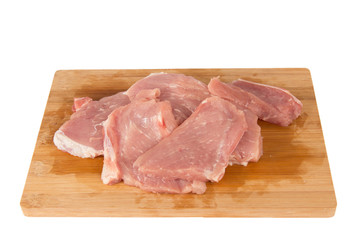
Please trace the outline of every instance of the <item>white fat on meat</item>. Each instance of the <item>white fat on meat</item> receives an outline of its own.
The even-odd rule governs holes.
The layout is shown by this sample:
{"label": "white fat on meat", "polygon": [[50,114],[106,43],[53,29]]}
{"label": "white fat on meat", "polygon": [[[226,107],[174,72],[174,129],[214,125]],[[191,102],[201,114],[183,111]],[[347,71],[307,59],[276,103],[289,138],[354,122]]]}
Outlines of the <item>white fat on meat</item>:
{"label": "white fat on meat", "polygon": [[114,95],[103,98],[98,101],[94,101],[87,97],[83,98],[77,98],[74,100],[73,111],[75,111],[71,116],[69,120],[64,123],[54,135],[54,144],[61,150],[82,158],[93,158],[103,154],[103,127],[102,123],[106,120],[109,114],[116,108],[130,103],[128,96],[121,92]]}
{"label": "white fat on meat", "polygon": [[83,145],[79,143],[74,141],[65,135],[61,130],[57,130],[55,134],[53,139],[54,143],[57,147],[60,150],[71,153],[72,155],[84,158],[93,158],[100,155],[103,155],[103,150],[97,150],[91,147]]}

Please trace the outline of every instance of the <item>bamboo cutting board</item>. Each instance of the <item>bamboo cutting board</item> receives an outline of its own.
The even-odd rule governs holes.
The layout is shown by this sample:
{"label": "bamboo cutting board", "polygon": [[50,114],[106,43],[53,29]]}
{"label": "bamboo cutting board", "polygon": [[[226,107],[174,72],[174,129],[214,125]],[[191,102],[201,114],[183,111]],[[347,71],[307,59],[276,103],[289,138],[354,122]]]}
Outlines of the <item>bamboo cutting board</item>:
{"label": "bamboo cutting board", "polygon": [[[334,215],[336,207],[336,201],[320,121],[309,70],[305,69],[154,69],[152,70],[64,70],[56,72],[54,78],[22,197],[21,202],[23,213],[27,216],[90,216],[103,217],[118,216],[157,217],[162,216],[181,217],[185,216],[198,217],[330,217]],[[208,183],[206,193],[202,195],[190,194],[180,195],[148,193],[134,187],[127,186],[122,183],[111,186],[103,185],[100,178],[103,158],[83,159],[72,156],[57,149],[52,140],[55,132],[70,116],[74,97],[88,96],[97,99],[128,89],[135,82],[151,73],[160,71],[187,74],[207,83],[211,77],[220,76],[222,81],[230,81],[240,78],[281,87],[289,90],[304,103],[303,114],[288,127],[281,127],[260,121],[264,145],[264,154],[258,163],[250,163],[247,167],[239,166],[229,166],[223,179],[218,183]]]}

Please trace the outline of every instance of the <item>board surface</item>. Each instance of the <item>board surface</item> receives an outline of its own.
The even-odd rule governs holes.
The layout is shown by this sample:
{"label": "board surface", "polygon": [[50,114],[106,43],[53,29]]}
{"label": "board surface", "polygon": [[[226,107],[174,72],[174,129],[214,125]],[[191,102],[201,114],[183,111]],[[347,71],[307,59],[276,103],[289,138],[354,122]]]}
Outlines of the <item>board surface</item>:
{"label": "board surface", "polygon": [[[27,216],[59,216],[132,217],[158,217],[162,216],[177,217],[191,216],[196,217],[330,217],[334,215],[336,207],[336,200],[310,73],[308,69],[292,69],[161,69],[139,70],[61,70],[56,72],[54,78],[27,178],[21,201],[22,212]],[[214,76],[220,76],[222,81],[228,82],[239,78],[285,88],[301,100],[304,105],[302,115],[288,127],[281,127],[260,121],[264,146],[264,154],[258,163],[249,163],[248,167],[238,166],[229,166],[223,179],[218,183],[207,183],[207,192],[202,195],[190,194],[178,195],[149,193],[122,183],[111,186],[103,185],[100,176],[102,168],[103,158],[83,159],[72,156],[57,149],[53,143],[53,134],[70,117],[74,97],[88,96],[96,100],[128,89],[136,81],[154,72],[169,72],[190,75],[206,83]]]}

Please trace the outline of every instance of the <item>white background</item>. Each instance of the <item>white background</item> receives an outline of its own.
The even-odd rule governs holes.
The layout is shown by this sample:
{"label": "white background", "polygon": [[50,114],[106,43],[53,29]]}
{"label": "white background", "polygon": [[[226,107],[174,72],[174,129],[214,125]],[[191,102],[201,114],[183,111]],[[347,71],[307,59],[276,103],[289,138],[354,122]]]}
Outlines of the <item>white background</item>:
{"label": "white background", "polygon": [[[185,239],[189,238],[212,239],[276,239],[354,238],[359,237],[359,161],[359,112],[360,20],[359,7],[355,6],[356,1],[273,1],[251,1],[244,3],[237,1],[182,1],[177,3],[168,1],[39,1],[0,1],[0,15],[1,145],[2,161],[0,175],[1,192],[0,219],[5,222],[0,224],[0,239],[30,238],[43,239],[99,239],[130,238]],[[203,68],[249,67],[306,67],[311,70],[338,203],[335,217],[324,219],[256,219],[150,218],[28,218],[23,216],[19,203],[54,73],[57,69],[113,69],[136,68]]]}

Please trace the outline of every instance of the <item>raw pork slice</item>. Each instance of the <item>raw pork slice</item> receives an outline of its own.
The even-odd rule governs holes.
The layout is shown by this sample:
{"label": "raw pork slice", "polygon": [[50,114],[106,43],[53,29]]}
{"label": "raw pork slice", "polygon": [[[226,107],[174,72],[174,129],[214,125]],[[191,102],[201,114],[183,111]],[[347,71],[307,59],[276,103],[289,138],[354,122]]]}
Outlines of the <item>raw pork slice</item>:
{"label": "raw pork slice", "polygon": [[261,84],[253,83],[247,81],[241,80],[236,81],[230,84],[223,83],[217,78],[213,78],[208,85],[208,89],[212,94],[223,98],[229,100],[239,107],[246,108],[253,112],[262,120],[282,126],[287,126],[300,115],[302,107],[302,103],[295,97],[286,90],[271,86]]}
{"label": "raw pork slice", "polygon": [[164,179],[160,176],[151,178],[139,173],[133,168],[133,164],[138,157],[171,133],[177,126],[176,120],[173,115],[171,106],[169,102],[158,102],[156,99],[160,93],[158,89],[140,91],[131,104],[118,108],[112,112],[104,123],[104,162],[102,174],[102,180],[104,184],[114,184],[123,180],[125,184],[136,186],[148,191],[168,193],[186,193],[190,192],[203,193],[206,188],[205,183],[197,182],[191,182],[180,179]]}
{"label": "raw pork slice", "polygon": [[217,183],[223,176],[228,165],[230,155],[234,150],[247,128],[245,117],[243,111],[239,110],[231,103],[218,97],[214,96],[206,99],[202,102],[191,116],[186,120],[167,137],[163,139],[160,143],[146,152],[137,159],[134,165],[140,172],[152,177],[162,177],[170,179],[174,179],[181,178],[190,181],[196,180],[205,182],[209,180]]}
{"label": "raw pork slice", "polygon": [[160,89],[161,94],[160,98],[161,102],[166,100],[170,102],[172,107],[175,118],[180,125],[185,119],[189,117],[196,108],[205,98],[210,97],[206,84],[190,76],[186,76],[182,74],[164,73],[155,73],[157,74],[152,74],[138,81],[129,88],[127,92],[128,95],[131,100],[135,97],[140,90],[147,89],[152,89],[156,88]]}
{"label": "raw pork slice", "polygon": [[75,100],[73,109],[77,112],[72,114],[69,120],[63,124],[54,136],[54,144],[61,150],[82,158],[93,158],[103,154],[103,136],[102,132],[103,128],[102,124],[107,118],[110,113],[116,108],[130,103],[128,96],[121,92],[111,96],[102,98],[98,101],[92,101],[88,99],[78,104],[76,98]]}
{"label": "raw pork slice", "polygon": [[244,111],[245,116],[248,127],[247,131],[244,134],[234,151],[231,155],[230,160],[230,164],[238,164],[246,166],[250,162],[257,162],[263,154],[262,147],[261,127],[257,123],[258,117],[248,109],[240,109]]}
{"label": "raw pork slice", "polygon": [[73,112],[74,112],[78,111],[81,107],[92,101],[92,99],[88,97],[82,97],[80,98],[74,98],[74,103],[72,108]]}
{"label": "raw pork slice", "polygon": [[263,101],[270,104],[280,112],[281,119],[279,125],[286,126],[288,125],[301,114],[302,106],[303,108],[301,101],[294,96],[288,91],[284,89],[273,86],[262,84],[257,83],[240,79],[239,80],[233,81],[232,85],[236,86],[254,95]]}

